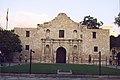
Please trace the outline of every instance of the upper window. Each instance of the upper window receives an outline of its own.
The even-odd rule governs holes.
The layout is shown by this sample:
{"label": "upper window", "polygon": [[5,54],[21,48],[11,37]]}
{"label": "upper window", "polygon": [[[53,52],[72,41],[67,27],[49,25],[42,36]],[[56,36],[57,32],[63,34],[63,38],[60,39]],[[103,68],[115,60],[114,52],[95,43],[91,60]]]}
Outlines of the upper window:
{"label": "upper window", "polygon": [[74,30],[73,33],[73,38],[75,38],[76,40],[77,36],[77,30]]}
{"label": "upper window", "polygon": [[96,45],[94,48],[94,52],[98,52],[98,47]]}
{"label": "upper window", "polygon": [[46,38],[49,38],[50,34],[50,30],[48,28],[46,31]]}
{"label": "upper window", "polygon": [[29,50],[29,45],[25,45],[25,50]]}
{"label": "upper window", "polygon": [[30,31],[26,31],[26,37],[30,37]]}
{"label": "upper window", "polygon": [[75,33],[77,33],[77,30],[72,31]]}
{"label": "upper window", "polygon": [[64,38],[64,30],[59,30],[59,38]]}
{"label": "upper window", "polygon": [[96,32],[93,32],[93,38],[96,38]]}
{"label": "upper window", "polygon": [[80,38],[82,38],[83,37],[81,33]]}
{"label": "upper window", "polygon": [[50,30],[48,29],[47,28],[46,33],[50,33]]}

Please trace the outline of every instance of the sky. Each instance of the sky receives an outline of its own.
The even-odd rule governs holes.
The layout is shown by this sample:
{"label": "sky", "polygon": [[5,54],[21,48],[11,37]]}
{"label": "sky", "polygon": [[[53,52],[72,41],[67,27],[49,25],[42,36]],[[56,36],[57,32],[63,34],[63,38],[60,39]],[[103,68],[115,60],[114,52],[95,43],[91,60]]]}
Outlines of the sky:
{"label": "sky", "polygon": [[[120,5],[119,0],[0,0],[0,26],[5,29],[6,27],[6,18],[7,10],[9,7],[8,18],[8,29],[14,29],[14,27],[37,27],[37,24],[42,24],[43,22],[47,22],[53,19],[60,13],[66,13],[72,20],[76,22],[82,22],[84,17],[89,15],[93,17],[98,19],[98,21],[101,21],[105,24],[102,26],[106,26],[111,29],[111,31],[110,29],[111,34],[117,35],[120,34],[120,28],[118,28],[118,26],[114,24],[114,20],[117,16],[120,11]],[[109,26],[111,27],[108,27]]]}

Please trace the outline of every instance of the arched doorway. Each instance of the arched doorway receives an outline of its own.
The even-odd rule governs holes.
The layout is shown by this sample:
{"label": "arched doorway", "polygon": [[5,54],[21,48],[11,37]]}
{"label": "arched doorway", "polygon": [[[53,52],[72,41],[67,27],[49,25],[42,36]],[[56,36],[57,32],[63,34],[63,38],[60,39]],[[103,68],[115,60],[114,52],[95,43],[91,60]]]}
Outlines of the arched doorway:
{"label": "arched doorway", "polygon": [[65,48],[61,47],[60,46],[57,50],[56,55],[56,63],[66,63],[66,52]]}

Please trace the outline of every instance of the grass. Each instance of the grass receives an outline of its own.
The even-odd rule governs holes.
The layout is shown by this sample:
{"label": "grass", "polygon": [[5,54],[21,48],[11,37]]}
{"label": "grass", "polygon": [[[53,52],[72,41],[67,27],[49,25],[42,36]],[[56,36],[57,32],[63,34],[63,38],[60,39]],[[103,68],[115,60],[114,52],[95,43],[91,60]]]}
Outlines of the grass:
{"label": "grass", "polygon": [[[88,75],[98,75],[99,73],[98,66],[94,65],[79,64],[48,64],[34,63],[36,64],[32,64],[32,73],[35,74],[55,74],[57,73],[57,69],[61,69],[66,70],[71,69],[73,73],[73,74]],[[0,70],[2,73],[29,73],[29,66],[28,64],[24,64],[24,65],[9,66],[5,67],[1,67]],[[116,69],[104,67],[101,68],[102,71],[100,72],[104,75],[120,75],[120,69]]]}

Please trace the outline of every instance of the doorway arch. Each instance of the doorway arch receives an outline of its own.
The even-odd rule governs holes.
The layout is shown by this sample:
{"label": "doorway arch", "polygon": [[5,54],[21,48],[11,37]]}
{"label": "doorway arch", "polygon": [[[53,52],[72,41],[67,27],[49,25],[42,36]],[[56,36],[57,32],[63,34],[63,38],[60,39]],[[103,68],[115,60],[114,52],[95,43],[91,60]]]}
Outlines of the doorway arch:
{"label": "doorway arch", "polygon": [[59,47],[56,52],[56,63],[66,63],[66,49],[62,47]]}

